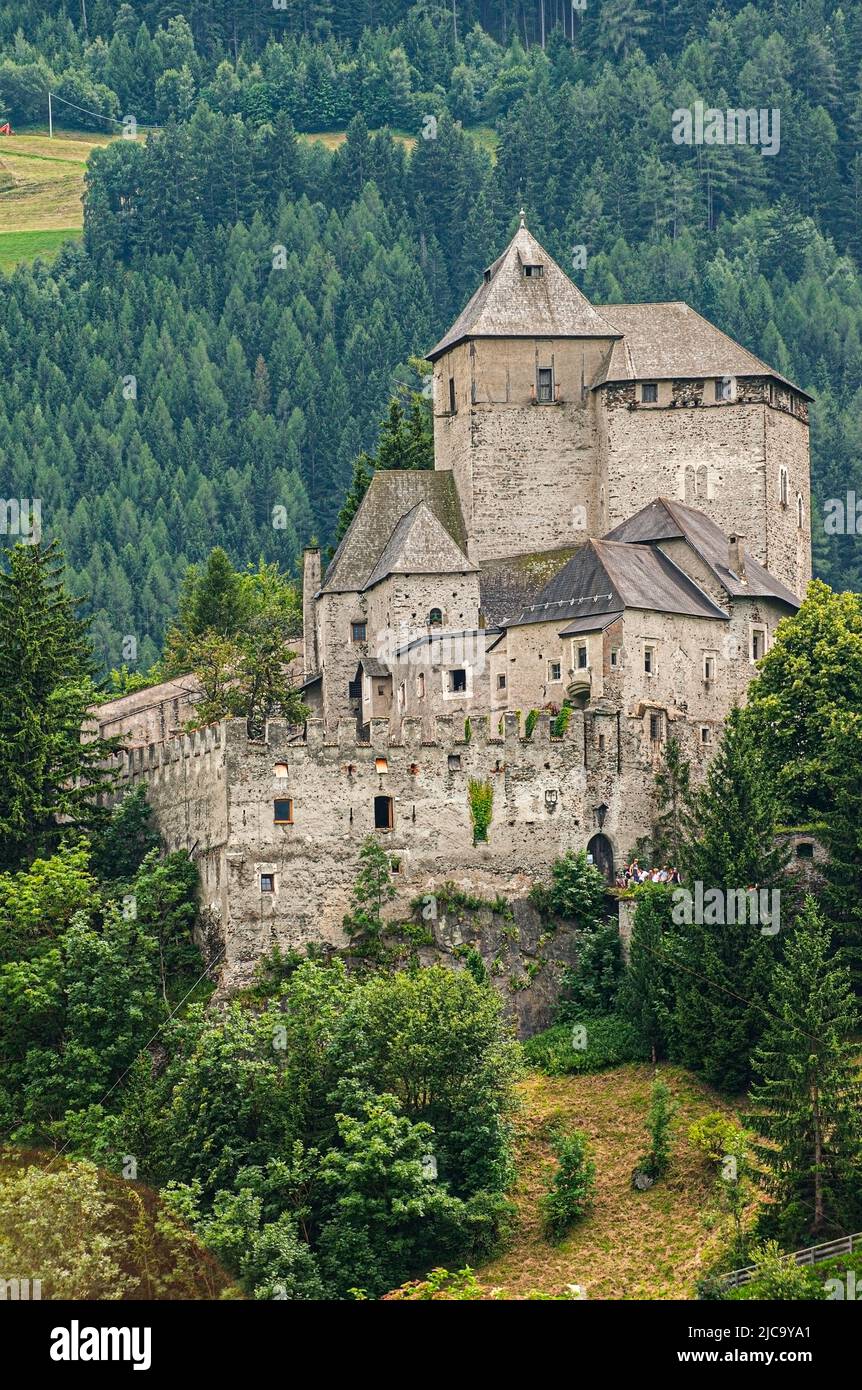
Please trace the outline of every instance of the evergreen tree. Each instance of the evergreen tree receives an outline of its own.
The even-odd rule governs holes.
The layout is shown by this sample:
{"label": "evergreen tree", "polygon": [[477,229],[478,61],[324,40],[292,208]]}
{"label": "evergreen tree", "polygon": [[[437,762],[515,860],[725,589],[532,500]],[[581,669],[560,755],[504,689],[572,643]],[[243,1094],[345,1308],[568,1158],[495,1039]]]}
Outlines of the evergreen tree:
{"label": "evergreen tree", "polygon": [[704,789],[696,801],[697,831],[684,847],[683,861],[692,898],[689,908],[681,901],[673,911],[680,928],[674,1032],[680,1060],[702,1073],[706,1080],[718,1088],[736,1092],[748,1084],[750,1052],[763,1031],[762,1002],[768,992],[778,941],[776,924],[750,920],[748,889],[768,894],[777,889],[785,900],[780,909],[787,917],[789,884],[782,876],[787,854],[775,841],[776,808],[757,742],[738,711],[731,712],[722,742],[710,765]]}
{"label": "evergreen tree", "polygon": [[859,898],[862,879],[862,783],[859,772],[862,761],[862,714],[855,713],[836,715],[830,745],[832,767],[827,777],[833,800],[822,816],[822,834],[829,854],[823,902],[834,926],[839,958],[850,970],[856,992],[862,995],[862,903]]}
{"label": "evergreen tree", "polygon": [[628,962],[618,996],[618,1010],[631,1021],[650,1050],[653,1062],[667,1055],[671,1041],[677,980],[677,940],[680,929],[674,925],[672,891],[663,884],[648,884],[639,888],[629,947]]}
{"label": "evergreen tree", "polygon": [[757,1147],[764,1188],[780,1207],[779,1226],[791,1240],[805,1233],[817,1234],[828,1228],[838,1231],[854,1230],[862,1207],[862,1096],[853,1033],[859,1022],[847,969],[830,957],[831,930],[810,895],[789,934],[784,961],[777,966],[767,1004],[769,1023],[752,1059],[756,1081],[751,1093],[752,1111],[749,1122],[765,1142]]}
{"label": "evergreen tree", "polygon": [[63,590],[64,566],[57,544],[17,544],[8,554],[8,568],[0,571],[0,868],[13,870],[53,851],[64,835],[83,832],[99,824],[107,815],[98,798],[111,782],[111,771],[103,765],[113,746],[100,740],[82,741],[81,732],[96,696],[93,655],[85,623],[78,615],[80,604]]}
{"label": "evergreen tree", "polygon": [[682,861],[685,843],[692,829],[694,795],[692,790],[690,765],[683,755],[677,738],[669,738],[663,750],[662,764],[655,777],[657,810],[652,833],[652,863],[679,866]]}

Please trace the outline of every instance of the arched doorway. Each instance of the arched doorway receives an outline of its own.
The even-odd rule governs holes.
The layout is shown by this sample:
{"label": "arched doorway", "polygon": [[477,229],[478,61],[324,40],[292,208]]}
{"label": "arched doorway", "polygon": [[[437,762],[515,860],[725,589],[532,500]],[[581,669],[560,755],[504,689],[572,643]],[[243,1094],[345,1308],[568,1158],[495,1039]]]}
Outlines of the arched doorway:
{"label": "arched doorway", "polygon": [[612,845],[604,834],[596,834],[590,840],[587,847],[587,853],[592,856],[593,863],[603,874],[609,884],[614,884],[614,857]]}

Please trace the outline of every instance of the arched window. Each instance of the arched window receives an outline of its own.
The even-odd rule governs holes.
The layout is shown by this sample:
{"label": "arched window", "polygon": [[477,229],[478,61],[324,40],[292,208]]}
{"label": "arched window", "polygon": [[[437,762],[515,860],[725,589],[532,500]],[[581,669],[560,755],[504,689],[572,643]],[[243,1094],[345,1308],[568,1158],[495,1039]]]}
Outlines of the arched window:
{"label": "arched window", "polygon": [[804,524],[804,505],[801,493],[797,493],[797,525],[799,529],[802,529]]}
{"label": "arched window", "polygon": [[435,607],[430,610],[428,621],[430,626],[442,627],[443,619],[442,609]]}

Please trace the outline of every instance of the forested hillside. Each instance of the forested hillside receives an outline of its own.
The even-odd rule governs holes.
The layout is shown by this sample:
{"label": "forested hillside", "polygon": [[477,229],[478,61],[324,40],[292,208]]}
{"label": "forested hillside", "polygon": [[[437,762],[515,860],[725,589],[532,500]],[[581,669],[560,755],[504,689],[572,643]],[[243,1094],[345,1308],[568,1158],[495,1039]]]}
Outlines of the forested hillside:
{"label": "forested hillside", "polygon": [[[452,319],[512,230],[522,201],[534,231],[595,301],[685,299],[818,398],[812,421],[816,571],[834,585],[862,588],[856,537],[823,533],[823,503],[862,487],[859,441],[862,370],[862,10],[827,0],[680,1],[592,0],[580,11],[559,0],[450,0],[440,5],[393,0],[117,4],[25,1],[0,7],[0,111],[18,126],[45,121],[47,90],[56,93],[56,117],[108,131],[125,116],[163,127],[141,143],[119,139],[91,158],[83,246],[69,246],[51,267],[22,268],[0,281],[0,454],[3,496],[41,499],[44,531],[62,540],[77,589],[88,591],[102,660],[118,666],[125,635],[136,636],[139,666],[156,656],[184,568],[221,543],[236,563],[277,560],[290,569],[310,536],[329,542],[358,452],[371,448],[397,383],[419,386],[408,358],[424,352]],[[674,145],[670,112],[699,98],[717,106],[779,108],[781,151],[767,158],[754,146]],[[336,150],[296,139],[296,132],[348,127],[348,139]],[[472,127],[496,127],[496,159]]]}

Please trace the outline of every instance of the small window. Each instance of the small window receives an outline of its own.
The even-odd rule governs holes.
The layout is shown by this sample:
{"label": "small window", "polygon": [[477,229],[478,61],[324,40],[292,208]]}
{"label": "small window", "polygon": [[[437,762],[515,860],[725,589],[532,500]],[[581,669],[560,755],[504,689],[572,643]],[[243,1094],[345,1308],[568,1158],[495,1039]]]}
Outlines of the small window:
{"label": "small window", "polygon": [[351,640],[355,643],[362,643],[366,641],[367,625],[364,620],[356,620],[351,623]]}
{"label": "small window", "polygon": [[549,368],[538,368],[537,379],[537,397],[540,402],[549,403],[553,401],[553,369]]}
{"label": "small window", "polygon": [[442,626],[443,620],[442,609],[434,607],[430,611],[428,621],[429,626],[436,627]]}
{"label": "small window", "polygon": [[538,264],[524,264],[524,276],[527,278],[540,278],[543,274],[544,265]]}
{"label": "small window", "polygon": [[650,714],[650,739],[655,742],[660,742],[663,738],[663,733],[664,721],[662,712],[654,712]]}
{"label": "small window", "polygon": [[764,656],[766,648],[766,634],[765,629],[759,628],[753,628],[751,634],[751,661],[755,662],[759,660]]}
{"label": "small window", "polygon": [[348,682],[348,700],[359,700],[362,696],[362,678],[358,677]]}
{"label": "small window", "polygon": [[397,700],[399,708],[403,708],[406,702],[406,682],[400,682],[398,689]]}
{"label": "small window", "polygon": [[386,757],[377,757],[375,760],[375,769],[378,774],[383,774],[388,772],[388,761]]}
{"label": "small window", "polygon": [[811,842],[798,842],[796,846],[796,857],[800,859],[813,859],[814,855],[814,844]]}
{"label": "small window", "polygon": [[715,397],[716,401],[726,401],[733,399],[734,380],[732,377],[726,376],[715,381]]}
{"label": "small window", "polygon": [[450,376],[449,381],[449,411],[452,415],[456,413],[456,399],[455,378]]}
{"label": "small window", "polygon": [[285,798],[283,799],[275,799],[274,804],[274,824],[293,824],[293,799]]}
{"label": "small window", "polygon": [[448,757],[448,771],[461,771],[461,759],[460,755],[454,754],[450,754]]}
{"label": "small window", "polygon": [[577,669],[586,669],[588,665],[588,650],[586,644],[579,644],[576,649],[576,657],[575,664]]}
{"label": "small window", "polygon": [[619,655],[620,657],[619,648],[617,647],[612,647],[610,651],[610,665],[611,669],[617,669],[620,664]]}
{"label": "small window", "polygon": [[644,670],[645,674],[650,675],[655,674],[656,670],[656,654],[655,647],[647,645],[644,649]]}
{"label": "small window", "polygon": [[260,876],[260,890],[261,894],[266,893],[275,893],[275,875],[271,873],[262,873]]}
{"label": "small window", "polygon": [[797,494],[797,528],[802,529],[804,525],[804,506],[803,499],[801,494]]}
{"label": "small window", "polygon": [[710,726],[700,726],[700,741],[703,746],[710,745],[712,741],[712,731]]}
{"label": "small window", "polygon": [[460,668],[449,671],[449,688],[450,692],[457,693],[466,692],[467,688],[467,674],[465,669]]}
{"label": "small window", "polygon": [[417,699],[424,699],[426,694],[426,685],[424,672],[420,672],[417,677],[416,689]]}
{"label": "small window", "polygon": [[393,797],[378,794],[374,799],[374,821],[375,829],[380,830],[391,831],[393,827]]}
{"label": "small window", "polygon": [[705,653],[703,660],[703,680],[709,682],[714,681],[716,672],[716,659],[714,654],[710,653]]}
{"label": "small window", "polygon": [[561,663],[558,661],[550,661],[548,664],[548,683],[558,683],[561,679]]}
{"label": "small window", "polygon": [[507,678],[505,674],[498,674],[497,679],[497,690],[505,690],[507,686]]}
{"label": "small window", "polygon": [[601,755],[605,752],[606,740],[606,736],[603,734],[598,734],[598,750]]}
{"label": "small window", "polygon": [[274,765],[273,773],[276,778],[287,778],[289,771],[288,764],[284,762],[279,762]]}
{"label": "small window", "polygon": [[644,383],[642,386],[642,392],[641,399],[643,403],[657,403],[658,397],[658,388],[657,383]]}
{"label": "small window", "polygon": [[779,494],[781,506],[788,506],[789,490],[789,477],[787,468],[782,466],[779,470]]}

